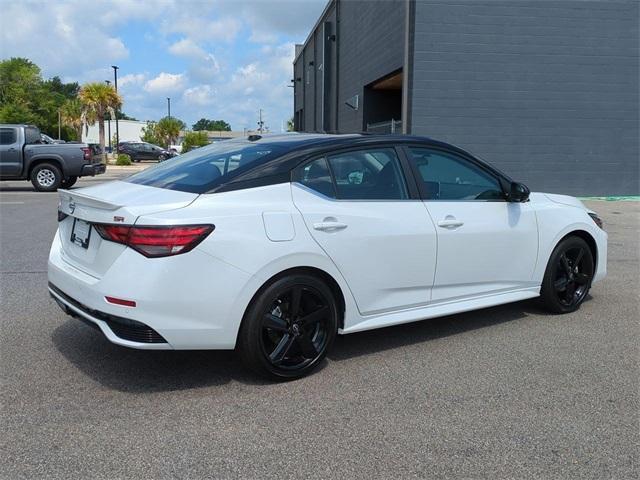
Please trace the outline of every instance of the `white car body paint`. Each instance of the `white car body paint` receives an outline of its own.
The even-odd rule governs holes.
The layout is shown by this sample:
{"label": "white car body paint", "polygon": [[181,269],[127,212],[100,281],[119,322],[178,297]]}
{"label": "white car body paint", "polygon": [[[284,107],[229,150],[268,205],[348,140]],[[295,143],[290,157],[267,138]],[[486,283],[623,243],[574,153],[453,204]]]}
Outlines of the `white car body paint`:
{"label": "white car body paint", "polygon": [[[169,343],[153,344],[132,342],[116,337],[105,322],[81,310],[50,288],[51,294],[71,311],[98,325],[111,342],[139,349],[234,349],[242,318],[255,293],[272,277],[291,268],[306,267],[323,271],[335,280],[345,300],[344,334],[492,306],[538,296],[549,254],[564,236],[578,229],[592,236],[597,246],[596,282],[606,275],[607,234],[596,226],[579,200],[532,192],[528,203],[484,202],[432,202],[427,201],[359,202],[328,200],[297,185],[288,183],[221,193],[197,195],[122,182],[113,182],[77,190],[60,192],[62,212],[71,215],[60,222],[49,256],[49,282],[87,308],[145,323],[161,334]],[[215,231],[189,253],[163,258],[147,258],[128,247],[101,239],[94,231],[88,249],[82,249],[68,240],[74,218],[113,224],[115,215],[137,225],[215,224]],[[105,296],[134,300],[138,304],[133,308],[106,303]],[[436,225],[451,215],[464,225],[441,228]],[[346,224],[345,228],[323,229],[330,222]]]}

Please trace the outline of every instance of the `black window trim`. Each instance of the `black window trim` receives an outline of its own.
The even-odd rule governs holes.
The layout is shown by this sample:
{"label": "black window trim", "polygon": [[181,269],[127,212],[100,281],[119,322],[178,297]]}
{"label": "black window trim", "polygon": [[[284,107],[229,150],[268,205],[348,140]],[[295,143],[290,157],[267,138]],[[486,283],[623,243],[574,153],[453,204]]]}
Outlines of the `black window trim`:
{"label": "black window trim", "polygon": [[[291,170],[291,183],[296,183],[307,190],[312,191],[323,198],[331,201],[350,202],[395,202],[422,201],[422,200],[412,167],[401,144],[389,142],[364,145],[353,145],[327,151],[311,156],[304,160]],[[400,164],[401,174],[405,182],[408,198],[402,199],[344,199],[338,198],[337,193],[335,176],[333,170],[327,157],[355,151],[386,149],[394,150]],[[300,182],[301,173],[306,165],[323,157],[331,175],[335,198],[329,197],[306,186]]]}
{"label": "black window trim", "polygon": [[[427,143],[409,143],[402,145],[402,149],[407,161],[409,164],[415,181],[418,187],[421,199],[426,202],[508,202],[507,196],[509,191],[511,180],[476,158],[465,152]],[[410,161],[411,155],[410,148],[418,148],[439,151],[461,159],[472,164],[496,180],[500,187],[504,197],[501,199],[483,199],[479,200],[473,199],[429,199],[422,181],[420,181],[421,175],[414,162]]]}

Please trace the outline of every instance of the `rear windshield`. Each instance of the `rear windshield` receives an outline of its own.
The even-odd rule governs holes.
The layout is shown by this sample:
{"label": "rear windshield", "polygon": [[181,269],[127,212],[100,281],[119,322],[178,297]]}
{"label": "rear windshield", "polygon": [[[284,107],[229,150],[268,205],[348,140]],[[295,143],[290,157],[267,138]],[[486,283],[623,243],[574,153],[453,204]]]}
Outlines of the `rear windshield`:
{"label": "rear windshield", "polygon": [[205,193],[220,185],[228,182],[234,177],[254,167],[267,162],[283,154],[286,150],[285,146],[260,142],[255,143],[242,139],[221,141],[192,151],[165,161],[132,176],[127,178],[128,182],[155,187],[200,194]]}

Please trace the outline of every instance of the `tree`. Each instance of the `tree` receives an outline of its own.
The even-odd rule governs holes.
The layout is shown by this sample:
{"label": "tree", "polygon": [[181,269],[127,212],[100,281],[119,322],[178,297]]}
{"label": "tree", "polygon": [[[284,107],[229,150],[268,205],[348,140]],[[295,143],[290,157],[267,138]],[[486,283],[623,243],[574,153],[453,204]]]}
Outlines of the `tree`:
{"label": "tree", "polygon": [[83,127],[87,127],[89,123],[95,123],[95,118],[88,118],[86,123],[83,114],[83,106],[81,102],[77,97],[66,101],[61,108],[61,118],[63,124],[71,128],[75,132],[76,140],[81,141],[82,139],[82,133]]}
{"label": "tree", "polygon": [[295,125],[293,117],[288,120],[287,121],[287,130],[288,132],[292,132],[295,131]]}
{"label": "tree", "polygon": [[162,140],[158,137],[157,128],[157,122],[152,121],[148,121],[146,127],[142,127],[142,134],[140,138],[143,142],[152,143],[150,144],[159,145]]}
{"label": "tree", "polygon": [[102,152],[103,160],[106,163],[104,123],[106,112],[115,117],[115,110],[121,107],[122,103],[122,99],[112,86],[99,82],[85,84],[81,89],[78,95],[83,107],[83,113],[82,117],[84,121],[93,120],[98,122],[99,132],[99,140]]}
{"label": "tree", "polygon": [[202,118],[193,125],[193,131],[204,131],[202,130],[211,131],[231,131],[231,127],[228,123],[223,120],[210,120]]}
{"label": "tree", "polygon": [[[65,101],[75,97],[79,88],[77,83],[63,83],[58,76],[45,81],[42,79],[40,70],[38,66],[26,58],[12,58],[0,62],[0,123],[22,123],[33,124],[52,137],[56,137],[58,133],[58,113]],[[61,128],[62,138],[70,139],[74,137],[73,129],[65,127]]]}
{"label": "tree", "polygon": [[23,58],[13,58],[0,62],[0,123],[24,123],[36,125],[42,128],[44,121],[41,104],[44,90],[39,67],[27,59]]}
{"label": "tree", "polygon": [[156,124],[155,129],[157,138],[160,140],[159,145],[165,148],[169,148],[170,145],[175,143],[181,132],[186,126],[182,121],[174,117],[164,117]]}
{"label": "tree", "polygon": [[198,131],[194,132],[186,132],[182,144],[182,153],[185,153],[189,151],[209,144],[209,140],[207,134],[203,131]]}

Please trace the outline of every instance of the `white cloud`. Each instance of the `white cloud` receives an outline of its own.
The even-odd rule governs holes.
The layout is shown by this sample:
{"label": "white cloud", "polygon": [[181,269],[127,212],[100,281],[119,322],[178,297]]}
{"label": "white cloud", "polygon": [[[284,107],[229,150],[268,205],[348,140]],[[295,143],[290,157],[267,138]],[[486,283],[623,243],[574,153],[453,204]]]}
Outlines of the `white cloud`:
{"label": "white cloud", "polygon": [[209,85],[199,85],[194,87],[186,89],[183,95],[183,98],[186,104],[190,105],[199,106],[205,106],[214,104],[215,101],[216,91],[214,88]]}
{"label": "white cloud", "polygon": [[169,52],[175,55],[190,58],[196,58],[196,59],[205,57],[208,54],[192,40],[188,38],[184,38],[169,46]]}
{"label": "white cloud", "polygon": [[119,78],[119,86],[134,85],[140,85],[146,80],[146,75],[142,73],[137,74],[128,74],[123,76]]}
{"label": "white cloud", "polygon": [[[327,0],[150,0],[64,0],[60,1],[22,0],[18,2],[3,2],[3,12],[0,18],[0,57],[25,56],[41,66],[44,78],[57,75],[67,82],[103,81],[113,79],[112,63],[120,65],[118,83],[125,98],[125,113],[144,119],[158,119],[165,114],[163,102],[157,98],[165,94],[172,97],[172,113],[189,123],[201,117],[226,119],[235,129],[255,128],[258,108],[264,109],[267,121],[275,131],[291,115],[293,90],[287,87],[292,74],[293,44],[303,41],[319,15]],[[139,35],[127,35],[132,27],[139,31]]]}
{"label": "white cloud", "polygon": [[153,94],[170,93],[184,88],[186,81],[184,74],[173,74],[161,72],[158,76],[146,82],[144,86],[144,90]]}
{"label": "white cloud", "polygon": [[178,16],[170,19],[166,19],[163,23],[163,31],[167,33],[178,33],[199,41],[206,40],[208,41],[217,40],[228,42],[234,40],[242,27],[241,21],[236,18],[231,16],[215,19],[211,19],[204,16],[194,16],[192,12],[179,14]]}
{"label": "white cloud", "polygon": [[92,25],[88,29],[87,18],[100,18],[101,11],[90,3],[36,2],[2,2],[2,17],[0,21],[0,57],[22,56],[30,59],[40,66],[47,75],[66,76],[70,75],[81,76],[88,70],[95,69],[98,65],[117,61],[129,57],[129,51],[121,39],[107,30]]}

